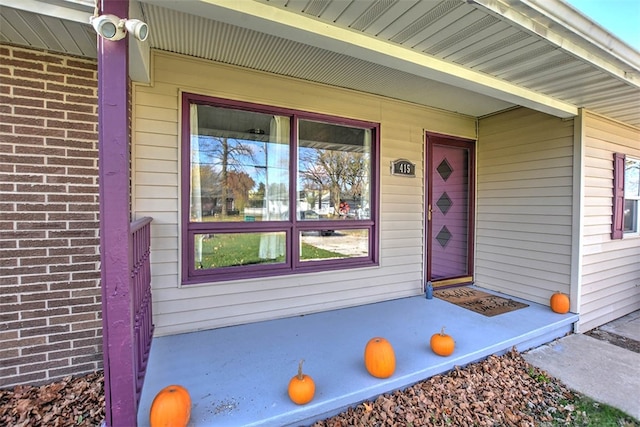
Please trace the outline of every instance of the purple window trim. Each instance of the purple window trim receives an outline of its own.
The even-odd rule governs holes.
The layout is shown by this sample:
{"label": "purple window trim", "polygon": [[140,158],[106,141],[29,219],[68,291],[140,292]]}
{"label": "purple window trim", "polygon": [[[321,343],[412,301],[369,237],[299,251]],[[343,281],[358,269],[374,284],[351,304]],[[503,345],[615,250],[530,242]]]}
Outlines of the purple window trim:
{"label": "purple window trim", "polygon": [[625,170],[625,155],[621,153],[614,153],[613,158],[613,189],[612,212],[612,222],[611,239],[613,240],[622,239],[624,234],[624,192]]}
{"label": "purple window trim", "polygon": [[[280,276],[322,271],[377,266],[379,262],[379,176],[380,127],[379,123],[350,119],[316,113],[250,103],[189,93],[182,93],[181,166],[182,173],[181,182],[182,273],[181,284],[186,285],[263,277]],[[227,223],[193,223],[189,221],[190,182],[191,158],[186,154],[190,152],[190,107],[192,103],[217,107],[237,109],[254,112],[287,116],[291,118],[291,142],[289,200],[295,202],[297,191],[297,148],[298,120],[305,119],[372,130],[370,189],[370,220],[328,221],[299,221],[296,214],[284,221],[237,222]],[[198,233],[267,232],[271,231],[286,231],[286,263],[231,267],[216,269],[196,270],[193,261],[194,245],[194,235]],[[369,256],[334,260],[300,261],[293,252],[299,245],[298,232],[323,228],[335,230],[360,228],[369,230]]]}

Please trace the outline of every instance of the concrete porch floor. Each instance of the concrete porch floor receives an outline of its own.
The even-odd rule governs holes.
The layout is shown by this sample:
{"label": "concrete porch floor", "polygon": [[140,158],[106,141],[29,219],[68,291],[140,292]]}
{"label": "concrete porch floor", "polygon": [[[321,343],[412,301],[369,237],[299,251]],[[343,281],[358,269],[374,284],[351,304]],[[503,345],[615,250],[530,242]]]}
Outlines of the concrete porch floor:
{"label": "concrete porch floor", "polygon": [[[164,337],[154,338],[138,415],[138,426],[147,426],[151,402],[158,391],[169,384],[181,384],[189,390],[192,400],[191,427],[210,426],[296,426],[307,425],[340,412],[348,407],[381,394],[405,387],[432,376],[495,354],[501,354],[515,346],[522,351],[541,345],[572,331],[572,324],[579,319],[575,314],[555,314],[546,306],[524,301],[529,307],[492,317],[487,317],[436,298],[427,301],[423,295],[384,302],[308,315]],[[364,367],[363,356],[365,344],[374,336],[386,337],[395,348],[397,366],[394,375],[387,379],[378,379],[369,375]],[[315,380],[316,395],[308,405],[300,406],[292,403],[287,396],[287,384],[296,373],[299,359],[305,359],[304,372]],[[454,355],[445,358],[433,354],[429,347],[430,336],[440,330],[443,325],[456,342]]]}

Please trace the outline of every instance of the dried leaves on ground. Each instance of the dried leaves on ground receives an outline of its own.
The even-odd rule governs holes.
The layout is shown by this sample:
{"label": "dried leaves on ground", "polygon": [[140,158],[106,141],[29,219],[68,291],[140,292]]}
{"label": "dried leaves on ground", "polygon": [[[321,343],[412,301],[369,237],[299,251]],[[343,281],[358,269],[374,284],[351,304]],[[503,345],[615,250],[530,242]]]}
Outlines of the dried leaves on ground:
{"label": "dried leaves on ground", "polygon": [[374,426],[395,426],[399,427],[422,426],[567,426],[590,425],[573,405],[578,396],[560,382],[528,364],[517,351],[513,350],[501,357],[491,356],[486,360],[460,368],[443,375],[437,375],[404,390],[382,395],[373,401],[365,402],[331,418],[315,423],[313,427]]}
{"label": "dried leaves on ground", "polygon": [[42,386],[17,386],[11,390],[0,390],[0,426],[28,427],[89,426],[99,426],[104,419],[105,412],[104,389],[104,374],[100,372],[77,378],[67,377],[60,381]]}
{"label": "dried leaves on ground", "polygon": [[[374,400],[361,403],[334,417],[315,423],[313,427],[364,426],[368,427],[467,426],[576,426],[603,425],[592,423],[588,416],[580,407],[581,397],[544,372],[529,365],[517,351],[513,350],[502,356],[491,356],[487,359],[420,382],[402,391],[381,395]],[[102,373],[96,373],[78,378],[66,378],[61,381],[39,387],[19,386],[11,390],[0,390],[0,426],[33,427],[48,426],[99,426],[104,418],[104,379]],[[622,416],[612,426],[640,426],[630,418]]]}

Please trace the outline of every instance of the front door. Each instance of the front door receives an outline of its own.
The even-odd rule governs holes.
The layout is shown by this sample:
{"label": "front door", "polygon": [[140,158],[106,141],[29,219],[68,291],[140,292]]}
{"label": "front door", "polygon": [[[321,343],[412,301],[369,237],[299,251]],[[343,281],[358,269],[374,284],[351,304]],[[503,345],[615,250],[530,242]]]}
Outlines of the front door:
{"label": "front door", "polygon": [[425,210],[427,227],[427,275],[426,280],[431,282],[435,288],[445,286],[469,283],[473,282],[473,254],[474,182],[475,154],[473,141],[440,135],[427,133],[426,138],[426,171],[427,205]]}

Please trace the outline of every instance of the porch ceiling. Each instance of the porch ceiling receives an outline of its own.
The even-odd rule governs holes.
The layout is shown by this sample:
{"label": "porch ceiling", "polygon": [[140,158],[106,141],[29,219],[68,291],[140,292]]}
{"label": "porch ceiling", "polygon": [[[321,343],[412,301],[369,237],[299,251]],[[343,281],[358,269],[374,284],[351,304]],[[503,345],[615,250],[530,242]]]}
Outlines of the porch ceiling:
{"label": "porch ceiling", "polygon": [[[560,0],[382,0],[360,1],[328,0],[197,0],[185,1],[147,0],[133,5],[150,27],[149,47],[375,94],[481,117],[519,104],[562,117],[571,117],[582,107],[635,126],[640,126],[640,53],[614,37]],[[91,57],[96,57],[95,35],[87,20],[93,12],[92,0],[0,0],[0,41]]]}

